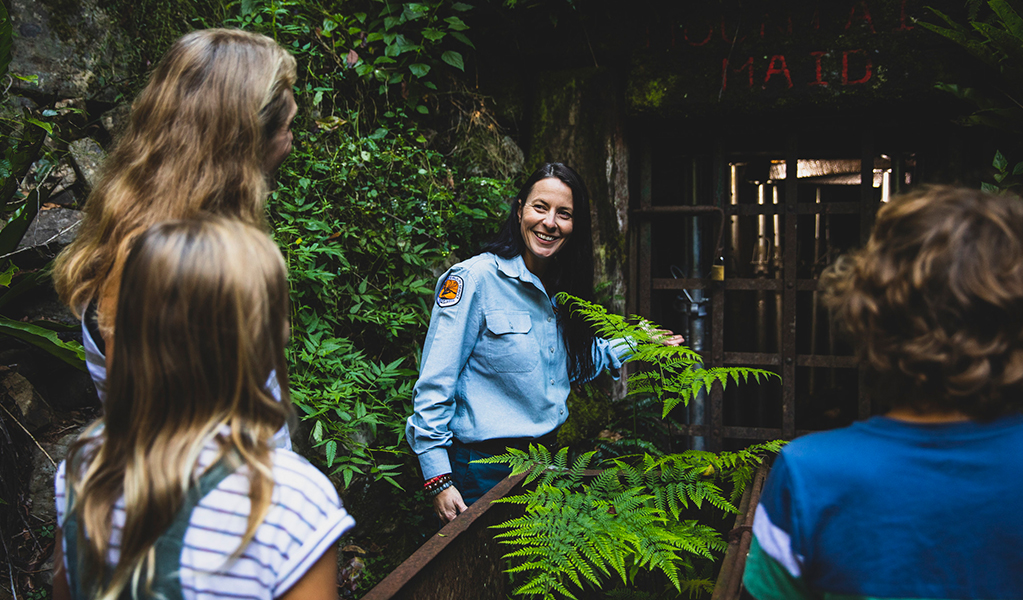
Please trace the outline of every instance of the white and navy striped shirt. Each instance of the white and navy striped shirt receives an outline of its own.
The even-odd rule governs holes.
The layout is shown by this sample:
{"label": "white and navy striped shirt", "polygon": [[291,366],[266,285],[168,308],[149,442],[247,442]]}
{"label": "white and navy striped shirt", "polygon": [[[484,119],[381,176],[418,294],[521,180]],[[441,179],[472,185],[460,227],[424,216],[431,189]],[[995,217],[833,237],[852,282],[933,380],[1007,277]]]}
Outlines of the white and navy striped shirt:
{"label": "white and navy striped shirt", "polygon": [[[180,561],[180,581],[185,600],[243,599],[270,600],[286,593],[340,537],[354,526],[354,520],[343,507],[335,489],[327,477],[297,454],[280,448],[272,450],[274,486],[270,511],[256,532],[255,537],[234,562],[226,563],[227,559],[238,547],[246,529],[250,506],[247,470],[244,465],[226,478],[199,502],[191,516]],[[124,501],[122,497],[115,505],[108,563],[113,567],[119,558],[119,547],[125,518]],[[67,506],[65,491],[65,463],[61,462],[55,480],[58,525],[63,527]],[[216,443],[212,441],[199,457],[200,470],[208,467],[217,457]]]}

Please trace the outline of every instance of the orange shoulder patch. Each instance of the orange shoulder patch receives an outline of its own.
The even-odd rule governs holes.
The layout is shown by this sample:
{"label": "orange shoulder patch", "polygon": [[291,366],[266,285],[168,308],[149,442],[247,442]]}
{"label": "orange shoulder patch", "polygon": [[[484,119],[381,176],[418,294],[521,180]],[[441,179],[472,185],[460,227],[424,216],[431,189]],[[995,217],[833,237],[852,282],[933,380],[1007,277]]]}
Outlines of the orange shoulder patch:
{"label": "orange shoulder patch", "polygon": [[457,304],[461,297],[463,289],[463,281],[461,277],[454,275],[450,275],[442,284],[436,300],[438,306],[443,307],[451,306]]}

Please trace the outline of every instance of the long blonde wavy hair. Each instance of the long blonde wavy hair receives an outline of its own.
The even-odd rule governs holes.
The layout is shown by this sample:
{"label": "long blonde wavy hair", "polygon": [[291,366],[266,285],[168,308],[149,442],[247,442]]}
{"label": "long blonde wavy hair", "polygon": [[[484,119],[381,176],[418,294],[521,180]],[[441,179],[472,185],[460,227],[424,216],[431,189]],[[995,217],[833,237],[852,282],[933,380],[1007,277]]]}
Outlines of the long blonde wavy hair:
{"label": "long blonde wavy hair", "polygon": [[[97,598],[114,599],[130,585],[136,593],[152,581],[154,544],[172,523],[196,477],[199,453],[212,438],[219,441],[222,456],[237,453],[250,480],[248,525],[236,555],[246,547],[269,510],[273,488],[269,440],[291,414],[284,350],[288,334],[288,290],[285,264],[278,248],[263,231],[237,221],[216,218],[171,222],[155,225],[136,238],[124,267],[124,281],[119,293],[107,410],[97,437],[85,437],[71,446],[66,475],[75,495],[73,510],[79,521],[79,548],[84,548],[83,585]],[[104,564],[110,544],[114,504],[123,495],[126,513],[118,562],[111,573]],[[283,400],[279,403],[266,388],[267,373],[275,372]]]}
{"label": "long blonde wavy hair", "polygon": [[99,181],[85,204],[85,214],[77,239],[62,252],[55,263],[54,282],[60,297],[78,316],[90,300],[101,303],[100,325],[107,336],[114,321],[112,301],[116,299],[122,265],[132,238],[152,224],[171,219],[191,218],[203,213],[224,216],[266,228],[264,205],[269,190],[262,163],[273,135],[286,123],[291,88],[296,80],[296,60],[269,37],[239,30],[212,29],[191,32],[174,42],[133,104],[130,123],[104,164]]}

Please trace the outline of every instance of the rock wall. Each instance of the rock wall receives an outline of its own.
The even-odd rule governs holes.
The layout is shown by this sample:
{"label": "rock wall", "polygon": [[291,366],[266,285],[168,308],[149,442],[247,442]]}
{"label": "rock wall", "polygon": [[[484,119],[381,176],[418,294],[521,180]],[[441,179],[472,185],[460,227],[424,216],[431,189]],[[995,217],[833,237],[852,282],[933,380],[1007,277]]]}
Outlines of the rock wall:
{"label": "rock wall", "polygon": [[[627,251],[629,192],[628,174],[629,156],[622,110],[622,85],[616,71],[606,68],[586,68],[580,69],[542,72],[538,78],[533,99],[526,172],[531,172],[545,162],[556,161],[563,162],[576,169],[590,191],[594,254],[594,281],[598,288],[596,299],[618,315],[625,312],[628,258]],[[616,398],[623,397],[627,390],[624,377],[611,385],[610,395]]]}
{"label": "rock wall", "polygon": [[10,71],[35,81],[15,79],[12,90],[37,97],[58,98],[87,98],[113,103],[116,99],[116,89],[106,82],[127,75],[128,69],[118,65],[117,57],[127,48],[126,39],[110,17],[94,0],[10,0],[10,12],[15,34]]}
{"label": "rock wall", "polygon": [[540,75],[536,87],[526,171],[530,172],[544,162],[553,161],[564,162],[577,170],[587,184],[591,197],[591,216],[593,224],[594,262],[594,281],[609,283],[598,296],[615,312],[622,313],[625,308],[626,258],[629,195],[628,188],[628,150],[625,138],[625,127],[621,117],[621,87],[615,73],[611,69],[590,68],[574,70],[544,72]]}

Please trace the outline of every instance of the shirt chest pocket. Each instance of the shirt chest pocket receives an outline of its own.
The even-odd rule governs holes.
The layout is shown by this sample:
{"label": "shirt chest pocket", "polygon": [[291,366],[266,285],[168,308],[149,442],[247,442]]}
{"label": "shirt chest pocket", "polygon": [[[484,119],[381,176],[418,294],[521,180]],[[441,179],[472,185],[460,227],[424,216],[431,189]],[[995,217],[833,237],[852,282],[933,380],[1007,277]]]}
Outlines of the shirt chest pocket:
{"label": "shirt chest pocket", "polygon": [[511,373],[532,371],[536,366],[540,357],[539,348],[536,338],[537,333],[532,331],[530,315],[526,312],[487,312],[486,317],[486,331],[483,337],[483,351],[485,362],[495,372]]}

